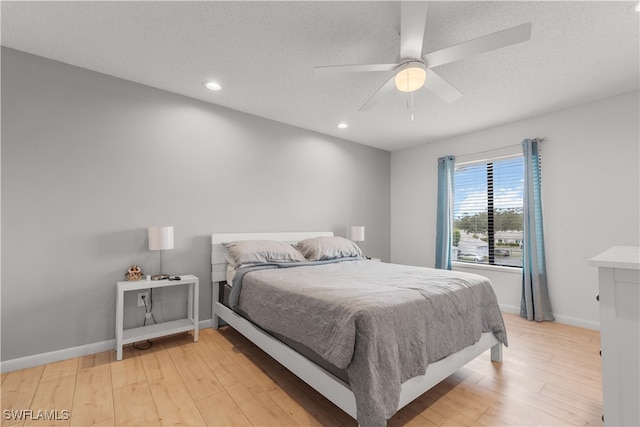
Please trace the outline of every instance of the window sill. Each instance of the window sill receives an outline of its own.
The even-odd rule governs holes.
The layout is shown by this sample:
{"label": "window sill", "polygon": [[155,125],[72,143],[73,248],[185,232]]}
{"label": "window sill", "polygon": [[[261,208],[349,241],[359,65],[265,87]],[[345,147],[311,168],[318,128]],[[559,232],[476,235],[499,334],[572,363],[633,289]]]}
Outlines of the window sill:
{"label": "window sill", "polygon": [[452,261],[452,269],[455,270],[467,270],[465,269],[478,270],[491,271],[505,273],[509,273],[513,274],[522,275],[522,267],[507,267],[495,265],[481,264],[469,263]]}

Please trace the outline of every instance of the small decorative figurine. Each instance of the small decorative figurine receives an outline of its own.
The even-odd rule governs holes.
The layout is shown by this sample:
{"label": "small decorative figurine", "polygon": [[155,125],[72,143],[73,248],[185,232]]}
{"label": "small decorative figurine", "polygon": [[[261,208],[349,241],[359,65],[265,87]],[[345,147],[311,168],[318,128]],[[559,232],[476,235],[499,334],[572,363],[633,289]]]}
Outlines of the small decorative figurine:
{"label": "small decorative figurine", "polygon": [[134,265],[130,267],[129,267],[127,272],[126,275],[126,279],[129,281],[134,281],[141,280],[143,274],[140,266]]}

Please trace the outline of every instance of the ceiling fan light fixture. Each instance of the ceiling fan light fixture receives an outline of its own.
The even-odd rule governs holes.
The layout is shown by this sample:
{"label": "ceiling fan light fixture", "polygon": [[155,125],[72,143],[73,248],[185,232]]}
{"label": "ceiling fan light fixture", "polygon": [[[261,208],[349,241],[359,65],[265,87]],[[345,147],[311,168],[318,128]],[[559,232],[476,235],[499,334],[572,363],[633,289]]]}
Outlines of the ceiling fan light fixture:
{"label": "ceiling fan light fixture", "polygon": [[410,61],[400,66],[395,77],[396,88],[402,92],[412,92],[418,90],[424,85],[426,78],[426,71],[425,66],[422,62],[416,61]]}

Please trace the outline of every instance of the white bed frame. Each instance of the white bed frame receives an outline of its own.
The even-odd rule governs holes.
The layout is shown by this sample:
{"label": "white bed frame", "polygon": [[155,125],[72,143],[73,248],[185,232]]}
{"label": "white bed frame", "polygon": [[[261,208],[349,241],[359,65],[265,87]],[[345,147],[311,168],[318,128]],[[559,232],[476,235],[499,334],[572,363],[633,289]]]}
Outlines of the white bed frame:
{"label": "white bed frame", "polygon": [[[355,397],[347,384],[259,328],[219,302],[219,282],[226,281],[226,270],[225,249],[220,243],[241,240],[275,240],[287,242],[297,242],[307,238],[319,236],[332,236],[333,232],[295,232],[291,233],[212,233],[212,327],[216,330],[219,326],[219,319],[223,320],[344,411],[355,419],[357,414]],[[424,375],[412,378],[402,384],[398,410],[405,406],[422,394],[487,350],[491,349],[491,361],[502,362],[502,344],[490,333],[483,333],[478,342],[437,362],[430,364]]]}

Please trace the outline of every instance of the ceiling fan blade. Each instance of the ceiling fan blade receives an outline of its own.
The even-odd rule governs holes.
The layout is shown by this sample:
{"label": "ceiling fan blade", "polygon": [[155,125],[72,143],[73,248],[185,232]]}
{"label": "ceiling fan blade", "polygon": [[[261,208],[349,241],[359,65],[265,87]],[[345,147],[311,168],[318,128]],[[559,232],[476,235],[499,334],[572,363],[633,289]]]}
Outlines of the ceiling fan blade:
{"label": "ceiling fan blade", "polygon": [[461,92],[460,92],[441,77],[431,69],[427,69],[426,81],[424,86],[429,90],[441,98],[448,103],[452,103],[457,100],[463,96]]}
{"label": "ceiling fan blade", "polygon": [[401,3],[401,29],[400,33],[401,41],[401,45],[400,54],[401,58],[411,58],[416,59],[420,58],[422,54],[423,42],[425,30],[428,2],[405,1]]}
{"label": "ceiling fan blade", "polygon": [[365,102],[359,109],[359,111],[367,111],[372,107],[381,99],[387,94],[395,90],[396,87],[395,82],[395,76],[392,76],[386,83]]}
{"label": "ceiling fan blade", "polygon": [[393,70],[398,67],[399,64],[362,64],[358,65],[347,65],[325,66],[318,66],[314,67],[314,73],[326,73],[349,72],[372,72],[389,71]]}
{"label": "ceiling fan blade", "polygon": [[428,68],[434,67],[452,62],[475,55],[487,52],[529,40],[531,35],[531,23],[527,23],[494,33],[469,41],[424,55],[423,59]]}

